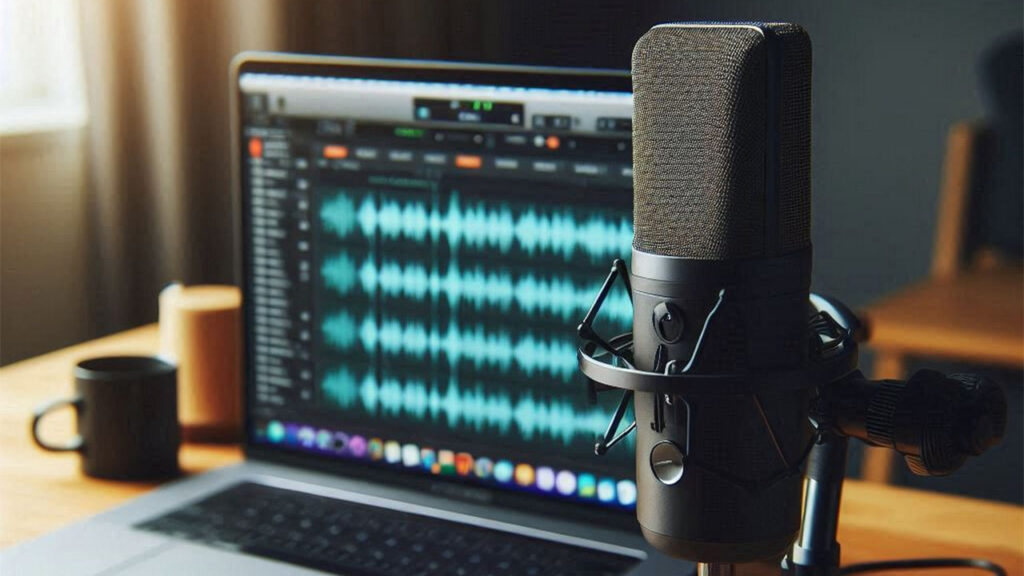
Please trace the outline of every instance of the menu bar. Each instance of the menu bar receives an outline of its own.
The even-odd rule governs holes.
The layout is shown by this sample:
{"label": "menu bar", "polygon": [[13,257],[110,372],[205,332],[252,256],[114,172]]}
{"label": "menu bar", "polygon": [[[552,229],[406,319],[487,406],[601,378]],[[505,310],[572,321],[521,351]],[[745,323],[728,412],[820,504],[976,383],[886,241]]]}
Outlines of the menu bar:
{"label": "menu bar", "polygon": [[632,94],[627,92],[537,89],[422,82],[409,82],[347,78],[315,78],[267,74],[243,74],[240,80],[243,111],[250,120],[262,117],[358,118],[364,121],[412,122],[422,126],[475,125],[501,130],[519,130],[527,126],[540,129],[578,133],[628,133],[632,114]]}
{"label": "menu bar", "polygon": [[633,175],[631,164],[620,162],[603,162],[591,160],[576,160],[560,158],[546,158],[498,154],[470,154],[436,150],[416,150],[334,144],[322,144],[320,156],[316,161],[317,168],[357,171],[370,168],[395,169],[401,165],[419,163],[435,166],[453,168],[460,171],[549,176],[560,175],[570,175],[595,178],[610,178],[631,181]]}

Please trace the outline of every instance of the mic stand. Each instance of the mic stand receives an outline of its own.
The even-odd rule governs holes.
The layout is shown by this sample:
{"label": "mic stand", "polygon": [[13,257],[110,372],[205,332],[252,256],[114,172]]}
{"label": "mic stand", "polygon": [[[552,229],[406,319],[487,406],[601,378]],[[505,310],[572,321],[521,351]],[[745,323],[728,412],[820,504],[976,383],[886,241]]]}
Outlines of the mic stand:
{"label": "mic stand", "polygon": [[[977,456],[1000,441],[1005,434],[1006,400],[1000,387],[977,376],[966,374],[945,375],[931,370],[919,370],[907,381],[868,381],[857,371],[831,381],[818,388],[818,396],[811,412],[816,434],[807,462],[803,519],[799,537],[780,567],[787,576],[836,576],[840,574],[840,545],[836,540],[849,437],[894,450],[903,456],[911,470],[920,475],[942,476],[958,469],[970,455]],[[997,574],[1005,574],[1002,568],[985,561],[970,559],[927,559],[845,567],[843,573],[895,569],[912,565],[936,567],[967,566],[983,568]]]}
{"label": "mic stand", "polygon": [[848,438],[823,426],[810,453],[807,467],[803,517],[799,536],[790,553],[782,561],[783,573],[795,576],[836,576],[839,572],[840,546],[837,540],[838,519],[847,457]]}

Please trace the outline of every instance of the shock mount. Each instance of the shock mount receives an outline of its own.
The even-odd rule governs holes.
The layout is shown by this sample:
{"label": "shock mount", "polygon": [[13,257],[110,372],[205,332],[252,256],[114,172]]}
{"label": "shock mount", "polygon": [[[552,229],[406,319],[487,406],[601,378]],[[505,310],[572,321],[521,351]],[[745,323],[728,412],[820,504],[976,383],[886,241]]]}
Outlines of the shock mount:
{"label": "shock mount", "polygon": [[[809,301],[808,342],[810,352],[808,365],[799,369],[758,374],[700,374],[690,372],[698,362],[709,330],[721,308],[729,305],[729,289],[720,289],[718,300],[705,319],[692,355],[683,367],[677,361],[657,362],[658,371],[637,370],[632,363],[633,333],[628,332],[606,339],[593,328],[603,303],[619,278],[632,301],[630,274],[624,261],[616,258],[592,305],[577,330],[582,343],[577,355],[591,402],[596,402],[597,394],[618,389],[622,395],[604,434],[595,444],[595,454],[602,455],[638,428],[635,420],[619,431],[635,392],[652,392],[669,403],[702,394],[749,395],[757,402],[759,392],[792,387],[807,388],[811,393],[809,418],[813,433],[798,462],[784,462],[780,474],[806,474],[803,515],[799,535],[781,564],[782,573],[794,576],[837,576],[841,573],[888,569],[888,565],[840,568],[840,545],[836,540],[849,437],[899,452],[915,475],[945,476],[959,468],[968,456],[979,455],[1002,439],[1006,425],[1006,400],[1002,389],[994,383],[969,373],[945,375],[931,370],[920,370],[907,380],[868,381],[858,369],[858,343],[867,339],[867,330],[847,307],[833,298],[811,293]],[[732,575],[732,564],[698,564],[698,575]],[[689,461],[684,449],[682,466],[703,464]],[[985,568],[997,574],[1002,569],[989,563]],[[766,433],[774,439],[770,424],[765,419]]]}

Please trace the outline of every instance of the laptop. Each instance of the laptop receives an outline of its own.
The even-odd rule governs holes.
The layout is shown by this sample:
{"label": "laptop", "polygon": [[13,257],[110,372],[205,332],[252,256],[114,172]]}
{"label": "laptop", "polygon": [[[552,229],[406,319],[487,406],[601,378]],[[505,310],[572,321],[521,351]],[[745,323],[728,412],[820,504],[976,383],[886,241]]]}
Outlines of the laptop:
{"label": "laptop", "polygon": [[[3,552],[0,563],[10,574],[272,574],[431,575],[689,574],[693,566],[662,556],[644,543],[634,517],[636,489],[631,445],[595,457],[594,441],[606,429],[616,398],[590,403],[577,376],[575,327],[593,300],[613,258],[629,256],[632,237],[631,84],[629,72],[245,53],[232,66],[233,132],[245,327],[245,462],[168,484],[121,507]],[[630,301],[622,294],[609,297],[600,320],[609,332],[631,325]]]}

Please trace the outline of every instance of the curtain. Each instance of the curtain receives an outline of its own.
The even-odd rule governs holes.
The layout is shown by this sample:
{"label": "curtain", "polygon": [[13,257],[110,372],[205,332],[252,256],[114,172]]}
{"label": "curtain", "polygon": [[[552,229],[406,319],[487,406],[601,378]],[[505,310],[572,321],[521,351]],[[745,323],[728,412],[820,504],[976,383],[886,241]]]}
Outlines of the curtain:
{"label": "curtain", "polygon": [[84,3],[81,10],[83,47],[90,118],[87,142],[90,174],[91,281],[97,331],[106,332],[155,319],[157,293],[163,285],[176,280],[191,282],[232,282],[232,237],[228,87],[228,63],[233,55],[243,49],[281,50],[284,36],[280,17],[282,6],[276,0],[174,1],[108,0]]}
{"label": "curtain", "polygon": [[95,335],[156,320],[157,292],[169,282],[202,283],[233,283],[235,276],[229,97],[229,61],[241,50],[280,50],[309,53],[418,58],[453,58],[494,61],[499,54],[498,35],[486,27],[500,21],[491,3],[468,2],[283,0],[91,0],[81,5],[82,36],[90,118],[87,143],[90,178],[90,288]]}

